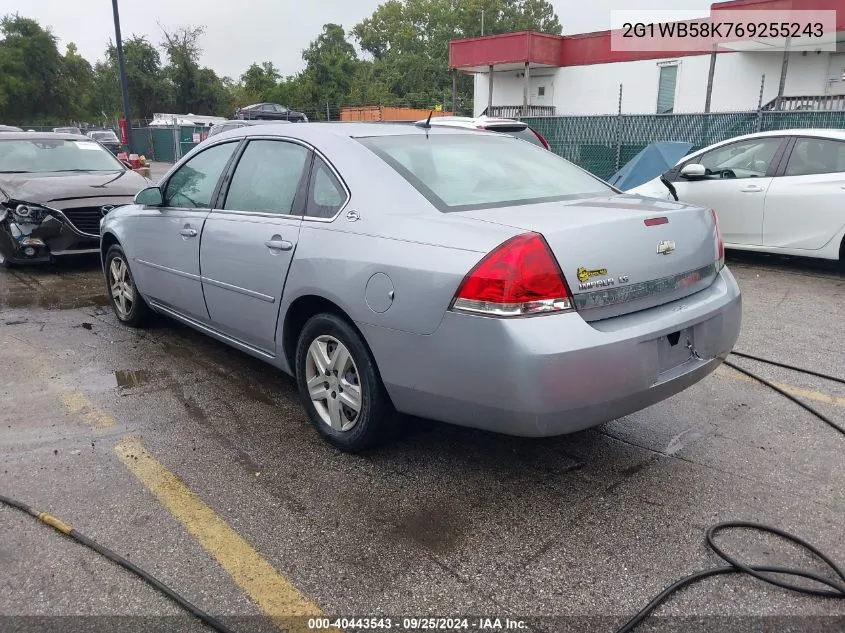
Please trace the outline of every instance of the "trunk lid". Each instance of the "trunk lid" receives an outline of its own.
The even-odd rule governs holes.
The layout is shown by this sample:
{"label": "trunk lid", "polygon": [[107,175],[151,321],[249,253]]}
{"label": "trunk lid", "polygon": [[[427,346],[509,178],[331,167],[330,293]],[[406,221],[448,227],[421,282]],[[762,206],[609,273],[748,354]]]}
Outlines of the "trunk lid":
{"label": "trunk lid", "polygon": [[709,209],[632,195],[616,195],[606,197],[459,212],[461,216],[543,234],[564,274],[578,310],[586,321],[593,321],[638,311],[680,299],[708,287],[716,278],[717,243],[716,228]]}

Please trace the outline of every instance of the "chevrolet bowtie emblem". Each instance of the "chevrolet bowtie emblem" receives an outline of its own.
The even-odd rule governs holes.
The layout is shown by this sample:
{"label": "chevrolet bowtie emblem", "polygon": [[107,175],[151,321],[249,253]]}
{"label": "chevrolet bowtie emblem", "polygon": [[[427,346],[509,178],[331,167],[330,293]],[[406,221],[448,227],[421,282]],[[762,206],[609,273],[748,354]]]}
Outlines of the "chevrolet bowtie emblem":
{"label": "chevrolet bowtie emblem", "polygon": [[667,255],[674,251],[676,247],[674,241],[660,241],[657,246],[657,254]]}

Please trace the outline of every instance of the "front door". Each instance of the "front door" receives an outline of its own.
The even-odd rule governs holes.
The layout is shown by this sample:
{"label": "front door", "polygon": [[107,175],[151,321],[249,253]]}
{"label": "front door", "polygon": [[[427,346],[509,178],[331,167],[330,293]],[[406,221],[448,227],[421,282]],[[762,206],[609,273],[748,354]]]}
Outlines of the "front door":
{"label": "front door", "polygon": [[256,139],[249,142],[238,159],[221,209],[215,209],[206,219],[200,254],[204,294],[212,324],[220,331],[248,345],[271,354],[275,352],[275,336],[280,303],[287,273],[297,244],[305,202],[305,183],[312,152],[304,146],[291,141],[266,139]]}
{"label": "front door", "polygon": [[757,137],[721,146],[698,156],[686,162],[704,165],[707,175],[702,179],[689,180],[679,176],[674,183],[680,202],[716,209],[723,238],[725,244],[748,245],[761,245],[766,194],[772,181],[773,164],[782,143],[787,142],[781,137]]}
{"label": "front door", "polygon": [[213,146],[195,155],[173,173],[162,187],[163,203],[161,207],[147,207],[135,220],[132,229],[134,247],[132,268],[139,288],[155,302],[191,318],[206,322],[208,318],[200,277],[200,243],[202,231],[220,180],[238,145],[237,140]]}

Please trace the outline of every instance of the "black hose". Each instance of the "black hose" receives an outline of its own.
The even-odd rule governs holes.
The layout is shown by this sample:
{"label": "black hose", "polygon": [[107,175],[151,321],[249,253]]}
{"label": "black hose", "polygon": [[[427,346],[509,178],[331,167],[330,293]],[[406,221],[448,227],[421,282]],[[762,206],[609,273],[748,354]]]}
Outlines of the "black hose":
{"label": "black hose", "polygon": [[40,512],[16,500],[0,495],[0,502],[31,515],[100,554],[141,578],[149,584],[163,593],[202,621],[207,625],[220,633],[234,633],[230,628],[180,595],[150,574],[123,557],[84,535],[50,514]]}
{"label": "black hose", "polygon": [[792,365],[755,356],[740,352],[734,351],[730,353],[732,355],[791,370],[796,372],[814,376],[842,384],[845,384],[845,379],[818,372],[802,368]]}
{"label": "black hose", "polygon": [[772,389],[791,401],[797,404],[813,415],[833,428],[840,433],[845,434],[845,427],[840,426],[830,418],[773,383],[759,376],[728,361],[724,361],[724,364],[733,369],[742,373]]}
{"label": "black hose", "polygon": [[[668,586],[615,633],[630,633],[675,592],[706,578],[727,574],[746,574],[772,585],[806,595],[838,599],[845,599],[845,572],[820,550],[801,538],[777,528],[763,524],[739,521],[730,521],[711,526],[706,533],[706,544],[729,565],[700,571],[685,577]],[[842,582],[832,581],[816,573],[799,569],[745,564],[727,554],[715,542],[715,534],[732,529],[746,529],[773,534],[810,552],[826,564]],[[826,416],[772,383],[726,360],[724,364],[763,384],[797,404],[845,436],[845,429]],[[794,366],[738,352],[732,352],[737,356],[785,368],[845,384],[845,380]],[[767,574],[777,574],[807,579],[830,588],[820,589],[793,584]]]}

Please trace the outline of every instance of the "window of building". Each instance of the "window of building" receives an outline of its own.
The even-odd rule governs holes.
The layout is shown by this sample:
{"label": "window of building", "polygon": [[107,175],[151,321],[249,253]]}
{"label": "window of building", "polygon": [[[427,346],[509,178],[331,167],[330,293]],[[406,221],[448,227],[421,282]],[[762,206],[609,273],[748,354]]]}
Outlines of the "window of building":
{"label": "window of building", "polygon": [[543,86],[539,86],[538,89],[538,96],[541,97],[545,96],[545,87]]}
{"label": "window of building", "polygon": [[660,67],[657,104],[657,114],[670,114],[674,112],[675,97],[678,69],[678,65],[669,65]]}

